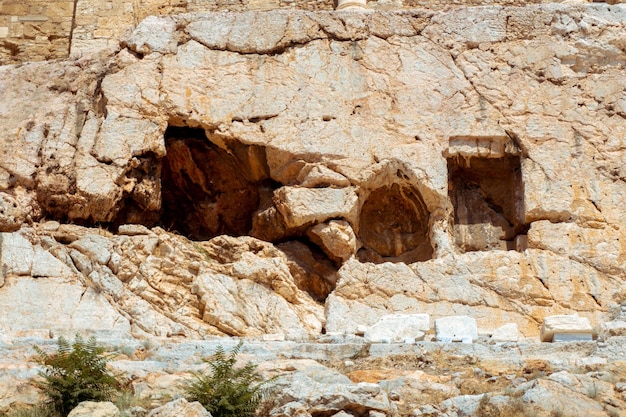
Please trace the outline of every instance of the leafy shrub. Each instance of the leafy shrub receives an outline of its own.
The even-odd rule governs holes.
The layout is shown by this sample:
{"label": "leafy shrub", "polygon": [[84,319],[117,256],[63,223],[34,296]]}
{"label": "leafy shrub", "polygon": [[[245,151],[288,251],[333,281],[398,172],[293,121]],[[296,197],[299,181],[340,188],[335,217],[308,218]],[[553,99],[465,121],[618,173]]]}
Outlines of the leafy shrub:
{"label": "leafy shrub", "polygon": [[53,410],[65,416],[82,401],[107,401],[121,388],[116,378],[106,369],[106,365],[110,358],[105,352],[104,348],[97,345],[95,337],[91,337],[85,342],[78,334],[73,344],[61,336],[58,340],[58,349],[56,353],[48,354],[38,347],[34,347],[38,354],[37,361],[47,368],[39,373],[43,380],[36,383],[48,398],[48,403]]}
{"label": "leafy shrub", "polygon": [[211,368],[209,373],[195,373],[194,378],[188,381],[184,389],[187,401],[198,401],[215,417],[247,417],[252,416],[262,400],[267,386],[270,381],[264,381],[256,371],[257,365],[248,363],[242,367],[236,368],[236,355],[240,352],[243,342],[241,341],[228,355],[221,345],[212,357],[204,360]]}

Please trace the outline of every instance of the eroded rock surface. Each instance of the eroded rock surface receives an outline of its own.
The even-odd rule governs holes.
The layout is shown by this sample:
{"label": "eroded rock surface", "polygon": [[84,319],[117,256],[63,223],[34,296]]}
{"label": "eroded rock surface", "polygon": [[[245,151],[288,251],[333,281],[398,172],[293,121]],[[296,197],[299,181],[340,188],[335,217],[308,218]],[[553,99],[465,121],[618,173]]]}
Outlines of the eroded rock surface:
{"label": "eroded rock surface", "polygon": [[[580,312],[595,321],[624,297],[624,185],[622,143],[626,132],[623,26],[626,14],[622,5],[547,6],[522,8],[459,8],[447,12],[415,11],[364,13],[290,12],[198,14],[147,18],[124,41],[121,51],[84,55],[81,59],[0,67],[4,128],[0,137],[0,230],[9,234],[27,223],[51,219],[116,230],[129,222],[176,232],[194,240],[250,235],[291,249],[290,253],[259,243],[268,256],[252,252],[222,263],[205,260],[195,245],[156,229],[139,236],[74,237],[37,231],[10,235],[5,239],[27,239],[41,259],[46,251],[61,261],[36,272],[41,263],[19,262],[4,248],[2,280],[9,291],[12,276],[54,276],[104,288],[123,318],[152,315],[152,322],[133,319],[130,324],[150,333],[179,334],[319,333],[324,325],[331,331],[351,330],[357,324],[371,325],[388,313],[468,314],[492,328],[515,320],[524,335],[535,335],[544,315]],[[273,325],[267,305],[241,313],[240,295],[260,292],[287,320]],[[385,281],[373,287],[371,278],[386,274]],[[326,299],[326,318],[318,314]],[[477,25],[464,24],[470,15]]]}
{"label": "eroded rock surface", "polygon": [[[626,137],[626,10],[623,5],[596,4],[564,6],[457,8],[446,11],[412,10],[397,12],[350,13],[278,11],[263,13],[205,13],[147,18],[114,50],[94,51],[77,59],[0,67],[0,302],[0,333],[7,338],[67,334],[88,329],[104,337],[159,337],[199,339],[228,335],[301,340],[327,333],[354,333],[392,314],[429,314],[432,319],[461,315],[475,318],[480,334],[515,322],[522,337],[536,337],[545,316],[578,314],[616,339],[622,326],[610,313],[626,300],[626,185],[623,145]],[[551,377],[517,383],[516,398],[506,393],[488,399],[451,387],[433,389],[451,398],[413,405],[422,414],[442,412],[478,415],[490,406],[502,411],[521,403],[546,404],[542,412],[559,412],[546,398],[565,398],[565,392],[598,386],[598,400],[584,412],[607,413],[624,405],[614,386],[554,372]],[[379,385],[332,382],[332,390],[315,398],[316,375],[302,371],[286,377],[273,415],[394,414],[397,402]],[[583,395],[576,394],[572,409],[582,413]],[[410,386],[424,385],[414,374]]]}

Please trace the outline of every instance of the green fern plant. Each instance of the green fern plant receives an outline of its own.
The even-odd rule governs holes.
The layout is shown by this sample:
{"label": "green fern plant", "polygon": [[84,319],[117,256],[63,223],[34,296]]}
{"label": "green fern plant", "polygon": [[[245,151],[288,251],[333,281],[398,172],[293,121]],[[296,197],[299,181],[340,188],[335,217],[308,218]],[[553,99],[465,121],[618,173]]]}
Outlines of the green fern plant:
{"label": "green fern plant", "polygon": [[58,347],[57,352],[50,354],[35,346],[38,356],[35,360],[46,367],[39,374],[44,380],[35,382],[48,398],[48,404],[55,411],[65,416],[82,401],[106,401],[112,399],[113,395],[120,390],[120,385],[116,377],[107,370],[106,365],[110,358],[103,347],[98,346],[94,336],[85,341],[78,334],[72,344],[66,339],[60,336],[57,343]]}
{"label": "green fern plant", "polygon": [[189,380],[184,388],[186,399],[190,401],[198,401],[215,417],[247,417],[252,416],[267,392],[268,385],[272,380],[264,381],[256,371],[257,365],[248,363],[241,367],[236,367],[237,360],[236,356],[240,351],[244,341],[240,341],[236,347],[227,354],[221,344],[213,356],[204,360],[210,367],[210,371],[206,373],[194,373],[193,379]]}

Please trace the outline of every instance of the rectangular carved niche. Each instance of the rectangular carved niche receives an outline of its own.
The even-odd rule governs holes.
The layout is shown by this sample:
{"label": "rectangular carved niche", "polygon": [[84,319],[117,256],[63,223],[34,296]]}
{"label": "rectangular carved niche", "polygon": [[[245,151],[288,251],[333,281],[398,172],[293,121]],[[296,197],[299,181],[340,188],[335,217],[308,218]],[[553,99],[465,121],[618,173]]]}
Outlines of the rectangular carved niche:
{"label": "rectangular carved niche", "polygon": [[454,210],[453,234],[456,246],[461,252],[495,250],[506,250],[523,249],[524,235],[526,228],[523,218],[523,188],[519,150],[508,138],[457,138],[450,138],[450,146],[446,152],[449,184],[449,194]]}

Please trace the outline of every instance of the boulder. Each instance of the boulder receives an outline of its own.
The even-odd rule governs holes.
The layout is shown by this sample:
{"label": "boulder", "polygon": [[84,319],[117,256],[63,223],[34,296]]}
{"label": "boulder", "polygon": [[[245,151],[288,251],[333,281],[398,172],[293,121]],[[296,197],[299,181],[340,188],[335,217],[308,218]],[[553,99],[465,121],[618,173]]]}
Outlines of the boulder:
{"label": "boulder", "polygon": [[305,415],[300,410],[304,410],[311,415],[332,415],[340,411],[355,412],[362,414],[372,412],[381,412],[390,415],[397,412],[397,408],[389,399],[387,394],[379,385],[371,383],[361,383],[353,384],[346,376],[326,367],[307,361],[301,365],[297,363],[291,365],[292,372],[283,372],[274,383],[274,394],[271,399],[272,407],[271,416]]}
{"label": "boulder", "polygon": [[358,199],[354,189],[349,187],[336,189],[334,188],[321,188],[283,187],[276,191],[274,199],[277,209],[283,217],[285,224],[290,228],[296,228],[307,224],[323,222],[335,218],[342,218],[353,221],[355,221]]}
{"label": "boulder", "polygon": [[102,402],[86,401],[82,402],[69,413],[67,417],[120,417],[120,410],[111,402]]}
{"label": "boulder", "polygon": [[211,417],[211,414],[198,402],[193,402],[189,403],[185,398],[179,398],[153,410],[148,415],[148,417]]}
{"label": "boulder", "polygon": [[321,247],[331,258],[340,262],[344,262],[352,256],[356,254],[358,247],[358,242],[353,230],[348,222],[341,220],[332,220],[327,223],[321,223],[309,229],[307,234],[313,242],[318,243]]}

